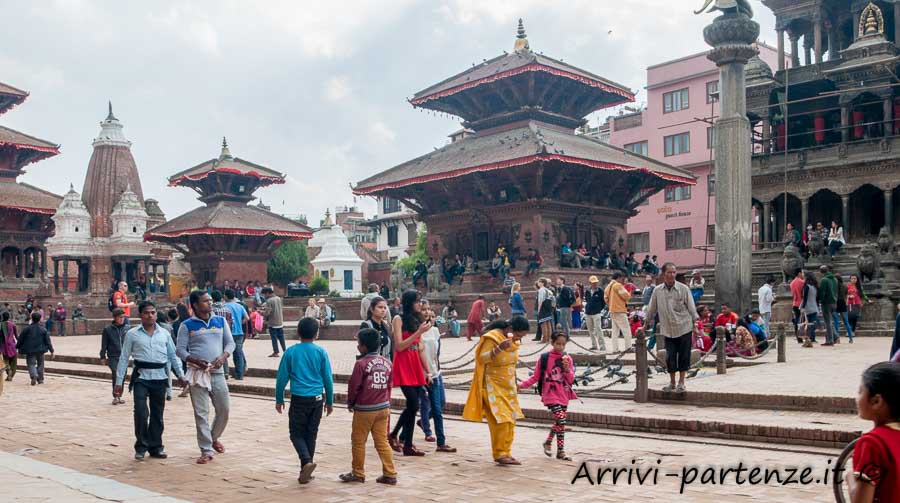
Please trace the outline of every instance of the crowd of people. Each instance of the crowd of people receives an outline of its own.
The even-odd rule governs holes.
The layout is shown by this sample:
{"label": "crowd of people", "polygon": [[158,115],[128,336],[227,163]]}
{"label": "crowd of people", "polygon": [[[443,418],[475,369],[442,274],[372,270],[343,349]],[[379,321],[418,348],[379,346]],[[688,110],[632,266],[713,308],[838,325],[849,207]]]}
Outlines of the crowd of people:
{"label": "crowd of people", "polygon": [[[792,223],[787,223],[784,243],[798,248],[803,255],[807,258],[811,256],[818,256],[826,252],[832,258],[846,243],[844,229],[836,221],[832,221],[830,227],[826,228],[822,222],[817,222],[815,226],[811,223],[807,225],[806,229],[802,232],[794,227]],[[823,247],[811,246],[811,243],[821,243]]]}

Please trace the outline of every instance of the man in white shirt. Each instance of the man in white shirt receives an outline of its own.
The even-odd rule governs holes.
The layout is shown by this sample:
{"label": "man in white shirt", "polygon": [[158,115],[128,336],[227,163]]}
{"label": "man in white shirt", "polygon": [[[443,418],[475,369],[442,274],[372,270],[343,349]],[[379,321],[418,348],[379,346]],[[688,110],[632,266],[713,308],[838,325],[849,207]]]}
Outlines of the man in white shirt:
{"label": "man in white shirt", "polygon": [[758,302],[760,314],[764,322],[766,334],[771,334],[770,327],[770,323],[772,312],[772,305],[776,300],[774,295],[773,288],[776,282],[774,276],[769,275],[758,291]]}

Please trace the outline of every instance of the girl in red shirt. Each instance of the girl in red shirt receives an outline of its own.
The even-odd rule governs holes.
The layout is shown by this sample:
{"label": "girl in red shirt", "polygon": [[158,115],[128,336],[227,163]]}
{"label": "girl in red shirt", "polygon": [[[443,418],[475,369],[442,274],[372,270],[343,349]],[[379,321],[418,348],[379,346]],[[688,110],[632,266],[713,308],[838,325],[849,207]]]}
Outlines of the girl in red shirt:
{"label": "girl in red shirt", "polygon": [[421,360],[419,356],[418,343],[422,335],[432,328],[432,322],[424,320],[421,295],[417,290],[409,289],[401,295],[402,314],[395,316],[392,323],[395,353],[392,370],[392,386],[399,386],[406,400],[405,407],[393,431],[389,437],[389,442],[394,450],[398,450],[399,444],[397,437],[398,428],[402,428],[399,439],[403,441],[402,452],[404,456],[424,456],[425,453],[417,449],[412,442],[421,395],[426,382]]}
{"label": "girl in red shirt", "polygon": [[873,421],[874,428],[858,439],[853,452],[853,472],[845,472],[845,480],[848,484],[852,503],[881,503],[898,501],[900,497],[900,363],[890,362],[882,362],[869,367],[863,374],[857,398],[857,407],[861,418]]}

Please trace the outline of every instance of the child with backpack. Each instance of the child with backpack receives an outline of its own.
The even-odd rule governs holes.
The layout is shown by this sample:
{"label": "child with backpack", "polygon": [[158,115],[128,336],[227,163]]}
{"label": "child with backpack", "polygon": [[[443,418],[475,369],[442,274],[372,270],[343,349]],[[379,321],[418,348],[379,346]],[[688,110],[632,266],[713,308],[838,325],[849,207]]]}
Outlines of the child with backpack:
{"label": "child with backpack", "polygon": [[567,415],[567,409],[569,401],[578,398],[572,387],[575,379],[574,365],[570,356],[565,353],[565,347],[570,338],[565,333],[557,332],[551,336],[552,351],[542,354],[536,365],[534,373],[527,379],[519,384],[519,388],[523,389],[537,384],[537,389],[543,403],[553,415],[555,421],[543,446],[544,452],[548,457],[552,455],[552,442],[555,435],[557,442],[557,459],[571,461],[564,451],[564,438]]}
{"label": "child with backpack", "polygon": [[863,373],[856,401],[860,418],[873,421],[873,428],[864,434],[857,440],[853,450],[853,470],[844,472],[852,502],[879,502],[896,501],[900,490],[900,416],[900,363],[890,362],[881,362],[870,367]]}

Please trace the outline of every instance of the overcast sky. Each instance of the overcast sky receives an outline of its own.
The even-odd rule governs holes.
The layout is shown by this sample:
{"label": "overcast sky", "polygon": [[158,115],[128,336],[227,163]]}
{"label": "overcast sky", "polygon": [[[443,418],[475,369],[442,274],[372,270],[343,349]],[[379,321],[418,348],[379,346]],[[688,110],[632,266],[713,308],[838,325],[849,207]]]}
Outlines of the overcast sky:
{"label": "overcast sky", "polygon": [[[232,154],[288,174],[288,183],[256,192],[277,213],[308,215],[310,223],[318,223],[327,207],[355,204],[349,184],[440,147],[459,126],[458,120],[415,110],[405,100],[414,93],[484,60],[513,49],[517,19],[523,17],[531,48],[638,90],[638,105],[645,99],[646,66],[707,49],[700,30],[714,15],[693,16],[702,0],[436,0],[336,1],[256,0],[180,1],[0,0],[4,21],[0,36],[0,81],[30,91],[29,100],[0,117],[0,124],[61,144],[61,155],[30,166],[22,180],[63,195],[71,182],[81,191],[92,147],[109,99],[124,128],[140,172],[145,198],[156,198],[169,219],[200,205],[193,190],[166,187],[167,176],[219,155],[221,136],[227,136]],[[774,16],[757,0],[752,1],[763,39],[775,45]],[[376,209],[372,198],[359,198],[356,204],[370,214]]]}

